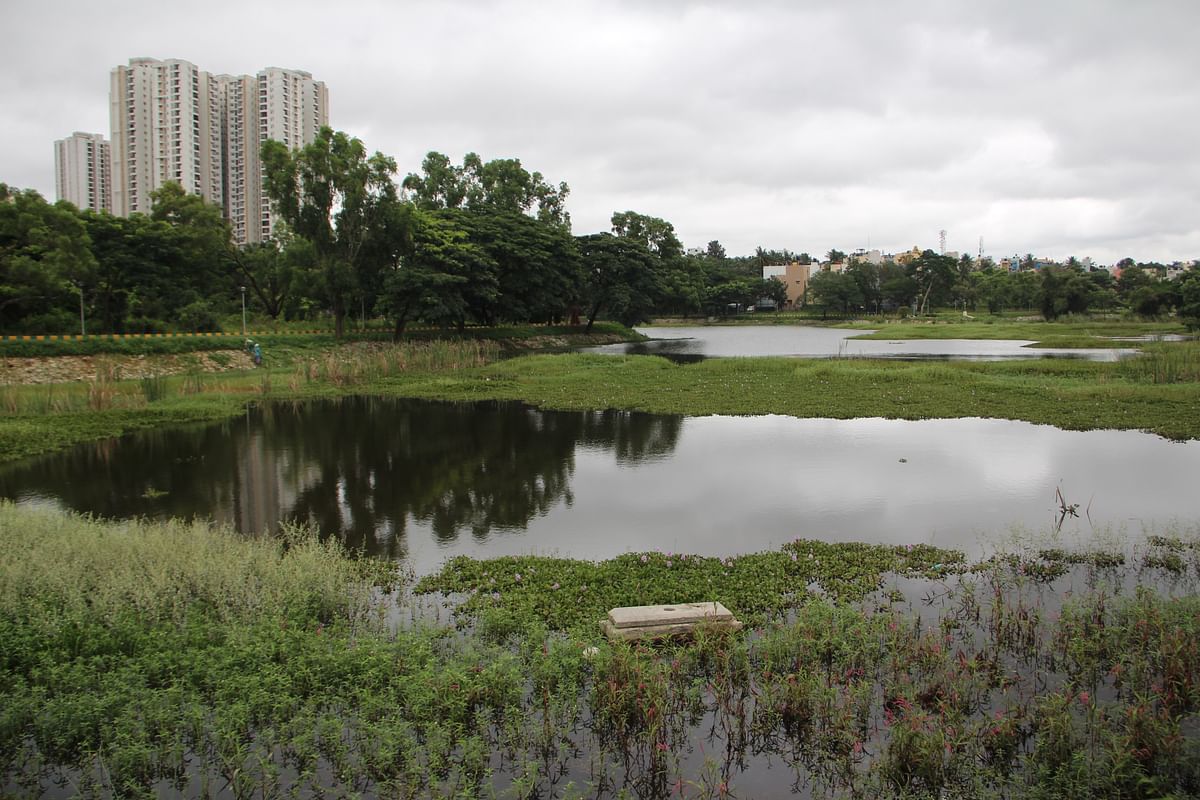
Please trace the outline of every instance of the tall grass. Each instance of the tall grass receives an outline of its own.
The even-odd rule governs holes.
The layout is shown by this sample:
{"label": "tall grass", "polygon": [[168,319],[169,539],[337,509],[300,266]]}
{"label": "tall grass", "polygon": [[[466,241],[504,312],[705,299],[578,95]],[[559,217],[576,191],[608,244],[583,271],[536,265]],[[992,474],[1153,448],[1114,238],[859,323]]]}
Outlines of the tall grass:
{"label": "tall grass", "polygon": [[167,396],[167,378],[164,374],[140,378],[139,384],[142,395],[147,403],[156,402],[163,399]]}
{"label": "tall grass", "polygon": [[1117,369],[1123,377],[1133,381],[1157,384],[1200,383],[1200,340],[1171,343],[1154,343],[1144,346],[1142,355],[1121,361]]}
{"label": "tall grass", "polygon": [[9,619],[35,619],[56,627],[73,620],[111,620],[132,612],[143,624],[183,623],[195,612],[227,623],[285,616],[301,610],[327,619],[363,616],[369,603],[370,587],[359,564],[346,556],[336,542],[321,542],[311,529],[292,527],[279,539],[241,537],[231,530],[201,522],[104,522],[89,517],[21,507],[0,501],[0,614]]}
{"label": "tall grass", "polygon": [[360,344],[338,348],[301,362],[292,385],[301,383],[326,382],[338,387],[355,386],[408,373],[431,372],[481,366],[496,360],[500,354],[499,344],[489,340],[434,340],[426,342],[404,342],[393,344]]}

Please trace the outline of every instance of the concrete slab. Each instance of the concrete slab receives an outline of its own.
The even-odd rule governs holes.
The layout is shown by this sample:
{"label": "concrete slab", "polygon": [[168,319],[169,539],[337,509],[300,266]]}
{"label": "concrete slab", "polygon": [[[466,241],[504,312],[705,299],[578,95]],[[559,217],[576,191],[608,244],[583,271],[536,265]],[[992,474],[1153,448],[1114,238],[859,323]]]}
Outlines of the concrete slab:
{"label": "concrete slab", "polygon": [[615,628],[630,628],[682,624],[694,624],[703,620],[714,622],[727,622],[733,620],[733,614],[719,602],[704,602],[613,608],[608,613],[608,620]]}
{"label": "concrete slab", "polygon": [[601,630],[610,641],[642,639],[644,638],[659,639],[691,635],[699,625],[703,624],[714,629],[735,632],[743,627],[742,623],[734,619],[711,622],[702,621],[671,624],[649,625],[621,628],[614,625],[608,618],[600,621]]}

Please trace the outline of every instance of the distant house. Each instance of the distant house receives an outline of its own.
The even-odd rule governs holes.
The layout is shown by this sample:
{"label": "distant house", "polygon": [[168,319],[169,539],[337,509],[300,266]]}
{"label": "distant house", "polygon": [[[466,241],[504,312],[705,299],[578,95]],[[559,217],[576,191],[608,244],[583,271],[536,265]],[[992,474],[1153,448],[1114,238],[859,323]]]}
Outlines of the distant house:
{"label": "distant house", "polygon": [[796,260],[786,265],[768,265],[763,267],[763,280],[774,278],[785,284],[787,295],[787,302],[784,306],[785,309],[797,308],[803,305],[805,294],[811,273],[811,265],[801,264]]}

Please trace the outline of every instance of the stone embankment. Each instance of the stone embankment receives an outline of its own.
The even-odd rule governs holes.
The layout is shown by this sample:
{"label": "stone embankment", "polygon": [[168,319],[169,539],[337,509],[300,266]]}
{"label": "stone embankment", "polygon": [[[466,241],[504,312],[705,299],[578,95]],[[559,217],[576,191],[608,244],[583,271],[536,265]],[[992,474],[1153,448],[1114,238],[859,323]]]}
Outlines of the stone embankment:
{"label": "stone embankment", "polygon": [[106,354],[102,355],[39,357],[0,357],[0,385],[61,383],[93,380],[99,375],[110,380],[135,379],[165,375],[174,375],[196,372],[212,373],[226,371],[252,369],[254,365],[250,355],[242,351],[224,350],[181,354],[127,355]]}

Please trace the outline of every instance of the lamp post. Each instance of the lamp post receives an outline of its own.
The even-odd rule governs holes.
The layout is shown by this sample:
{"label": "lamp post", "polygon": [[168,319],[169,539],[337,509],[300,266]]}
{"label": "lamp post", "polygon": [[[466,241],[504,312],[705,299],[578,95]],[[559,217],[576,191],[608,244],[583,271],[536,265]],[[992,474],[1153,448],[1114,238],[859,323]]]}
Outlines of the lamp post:
{"label": "lamp post", "polygon": [[84,296],[82,282],[72,282],[79,293],[80,299],[80,310],[81,332],[81,336],[86,336],[86,325],[84,305]]}
{"label": "lamp post", "polygon": [[245,337],[247,330],[245,296],[246,288],[243,284],[241,287],[240,285],[242,309],[242,336]]}

